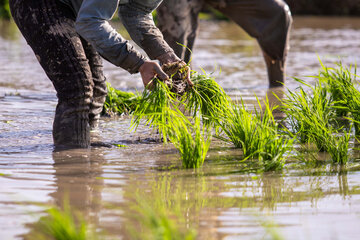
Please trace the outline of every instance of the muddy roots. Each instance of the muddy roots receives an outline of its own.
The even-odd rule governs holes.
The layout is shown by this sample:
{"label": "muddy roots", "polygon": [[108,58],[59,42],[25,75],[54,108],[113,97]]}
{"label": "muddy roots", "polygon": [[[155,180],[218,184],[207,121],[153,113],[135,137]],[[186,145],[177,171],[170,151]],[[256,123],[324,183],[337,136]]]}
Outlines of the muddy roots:
{"label": "muddy roots", "polygon": [[165,64],[162,67],[163,71],[171,78],[165,82],[171,90],[173,92],[179,95],[182,95],[187,91],[193,87],[193,84],[190,79],[190,70],[189,66],[187,66],[185,62],[181,61],[173,63]]}

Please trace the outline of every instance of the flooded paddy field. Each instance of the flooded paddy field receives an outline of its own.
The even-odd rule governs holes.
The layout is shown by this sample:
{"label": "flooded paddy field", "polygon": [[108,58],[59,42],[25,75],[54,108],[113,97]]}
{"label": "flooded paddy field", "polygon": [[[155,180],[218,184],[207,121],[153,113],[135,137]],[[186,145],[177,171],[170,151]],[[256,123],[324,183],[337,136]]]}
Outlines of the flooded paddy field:
{"label": "flooded paddy field", "polygon": [[[171,145],[165,145],[153,141],[155,135],[146,127],[142,127],[135,133],[129,131],[131,118],[102,118],[99,131],[91,133],[93,141],[124,145],[119,148],[94,147],[88,150],[53,152],[51,130],[56,101],[56,96],[51,84],[43,72],[29,48],[12,23],[0,21],[0,239],[31,239],[37,222],[45,213],[47,206],[61,206],[67,199],[73,209],[77,209],[85,219],[110,239],[131,239],[129,225],[136,229],[131,218],[135,198],[141,198],[152,206],[164,205],[180,212],[184,217],[185,227],[197,229],[198,239],[274,239],[278,233],[285,239],[357,239],[360,232],[360,168],[356,167],[348,169],[326,163],[310,167],[303,164],[296,164],[296,160],[289,157],[289,162],[282,172],[259,173],[253,171],[251,163],[240,162],[242,152],[214,139],[203,167],[197,171],[180,169],[181,164],[177,150]],[[275,89],[268,90],[265,67],[258,45],[233,23],[225,22],[203,22],[196,42],[192,64],[195,70],[202,68],[207,72],[213,72],[218,82],[233,99],[242,98],[250,105],[256,102],[255,94],[261,98]],[[319,67],[317,55],[329,66],[340,59],[345,64],[360,62],[360,18],[298,18],[294,19],[287,71],[287,87],[294,90],[299,84],[290,77],[297,76],[312,84],[314,79],[303,77],[317,74]],[[118,89],[134,91],[143,87],[139,75],[132,75],[105,62],[105,74],[109,82]],[[351,158],[352,163],[360,162],[355,151]]]}

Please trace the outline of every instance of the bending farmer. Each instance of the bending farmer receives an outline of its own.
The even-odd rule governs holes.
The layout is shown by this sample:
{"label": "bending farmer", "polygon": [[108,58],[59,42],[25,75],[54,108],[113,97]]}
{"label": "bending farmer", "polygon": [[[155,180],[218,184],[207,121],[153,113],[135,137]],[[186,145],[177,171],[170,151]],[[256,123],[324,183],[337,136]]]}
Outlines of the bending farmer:
{"label": "bending farmer", "polygon": [[288,46],[289,31],[292,21],[290,10],[283,0],[165,0],[157,10],[158,21],[158,25],[163,34],[165,39],[174,50],[178,56],[188,62],[190,58],[190,52],[176,43],[181,43],[192,50],[194,43],[198,26],[198,16],[201,9],[207,4],[216,9],[231,19],[244,29],[248,34],[257,39],[258,42],[262,49],[267,68],[270,87],[281,86],[284,81],[285,63]]}
{"label": "bending farmer", "polygon": [[112,17],[117,9],[122,22],[135,42],[142,47],[150,58],[159,60],[162,64],[175,62],[180,60],[164,40],[160,31],[155,27],[151,13],[161,2],[161,0],[48,0],[10,0],[11,13],[16,23],[27,42],[33,50],[39,62],[56,89],[58,100],[53,127],[53,139],[56,147],[87,148],[90,144],[90,127],[96,127],[102,110],[107,92],[103,72],[102,61],[100,55],[112,63],[132,73],[140,72],[144,85],[148,84],[155,75],[164,80],[168,77],[157,63],[150,61],[140,53],[114,30],[108,22]]}

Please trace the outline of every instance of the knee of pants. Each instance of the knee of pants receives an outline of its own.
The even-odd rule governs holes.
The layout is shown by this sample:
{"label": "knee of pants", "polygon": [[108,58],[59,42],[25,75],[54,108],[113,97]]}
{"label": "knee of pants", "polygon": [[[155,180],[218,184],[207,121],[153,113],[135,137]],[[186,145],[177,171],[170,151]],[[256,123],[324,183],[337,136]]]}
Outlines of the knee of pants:
{"label": "knee of pants", "polygon": [[272,11],[271,11],[274,15],[275,16],[281,16],[281,20],[286,23],[285,24],[286,30],[288,30],[291,25],[292,21],[292,17],[290,9],[286,2],[282,0],[272,0],[276,3],[274,4],[272,4]]}
{"label": "knee of pants", "polygon": [[267,26],[261,34],[258,40],[263,50],[273,59],[282,59],[285,57],[288,46],[288,40],[290,27],[292,23],[292,19],[290,10],[288,6],[284,1],[280,0],[266,0],[269,4],[265,5],[270,7],[267,10],[269,18]]}

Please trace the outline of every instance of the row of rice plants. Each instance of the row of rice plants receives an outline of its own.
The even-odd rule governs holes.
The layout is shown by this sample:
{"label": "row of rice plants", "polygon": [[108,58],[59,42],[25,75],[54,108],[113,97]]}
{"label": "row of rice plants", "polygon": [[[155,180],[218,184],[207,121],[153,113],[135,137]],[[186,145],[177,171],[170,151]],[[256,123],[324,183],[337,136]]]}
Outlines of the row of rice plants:
{"label": "row of rice plants", "polygon": [[[156,80],[154,89],[144,91],[140,97],[131,97],[136,100],[136,107],[132,108],[133,120],[132,128],[136,130],[142,119],[146,119],[145,124],[157,129],[165,143],[170,140],[179,151],[185,168],[196,168],[201,166],[209,149],[211,128],[215,126],[217,138],[232,142],[236,148],[241,148],[245,159],[258,159],[263,166],[265,171],[281,169],[284,165],[286,154],[293,149],[295,139],[302,144],[314,143],[319,151],[327,151],[335,163],[346,163],[348,159],[348,149],[351,129],[345,131],[339,123],[339,117],[352,117],[357,134],[360,130],[360,94],[355,85],[354,74],[351,73],[351,68],[345,68],[340,65],[337,69],[327,68],[323,65],[316,84],[312,86],[297,78],[300,85],[296,91],[288,90],[284,100],[280,99],[282,105],[281,109],[287,116],[286,120],[287,124],[286,129],[281,128],[274,119],[273,112],[275,108],[271,108],[267,98],[264,102],[264,106],[258,101],[260,111],[248,111],[243,104],[235,105],[221,87],[209,76],[192,72],[191,79],[195,85],[184,94],[180,96],[172,92],[166,84]],[[202,124],[198,119],[202,118]]]}
{"label": "row of rice plants", "polygon": [[220,86],[216,82],[213,78],[193,72],[191,78],[194,86],[182,96],[173,93],[165,83],[155,80],[154,88],[151,91],[146,89],[138,99],[136,108],[132,112],[133,116],[132,129],[136,130],[142,119],[145,119],[145,124],[156,129],[160,134],[164,142],[171,141],[180,153],[184,168],[197,168],[201,166],[206,156],[211,140],[210,133],[212,127],[223,130],[228,139],[218,136],[218,138],[232,141],[236,147],[243,149],[245,159],[252,158],[258,158],[264,165],[264,170],[273,170],[282,168],[285,154],[291,147],[291,142],[288,137],[280,136],[277,126],[272,114],[273,108],[271,110],[267,101],[265,114],[248,112],[243,106],[238,106],[232,103],[230,98]]}
{"label": "row of rice plants", "polygon": [[[282,102],[282,110],[287,116],[288,127],[290,135],[294,135],[300,143],[314,143],[319,151],[325,151],[329,153],[333,162],[343,164],[348,162],[349,156],[348,150],[351,133],[351,127],[347,129],[339,123],[351,112],[353,117],[356,117],[356,109],[360,109],[360,101],[356,101],[360,98],[360,94],[355,85],[355,78],[356,74],[351,74],[351,68],[344,68],[340,63],[338,68],[326,68],[322,63],[322,69],[317,77],[318,80],[314,86],[310,86],[301,80],[297,79],[300,84],[299,88],[295,91],[288,90],[286,97]],[[307,87],[308,91],[303,88]],[[357,125],[356,121],[353,122]]]}
{"label": "row of rice plants", "polygon": [[282,169],[285,163],[285,154],[292,149],[293,139],[283,135],[280,133],[278,125],[275,120],[273,114],[274,108],[271,108],[267,98],[264,102],[265,110],[262,109],[260,101],[258,102],[261,112],[256,111],[252,112],[246,109],[243,103],[240,105],[232,105],[231,111],[226,112],[222,119],[218,122],[227,138],[219,136],[217,137],[224,140],[230,140],[237,148],[241,148],[243,151],[244,159],[252,158],[258,159],[264,168],[264,171],[278,170]]}

